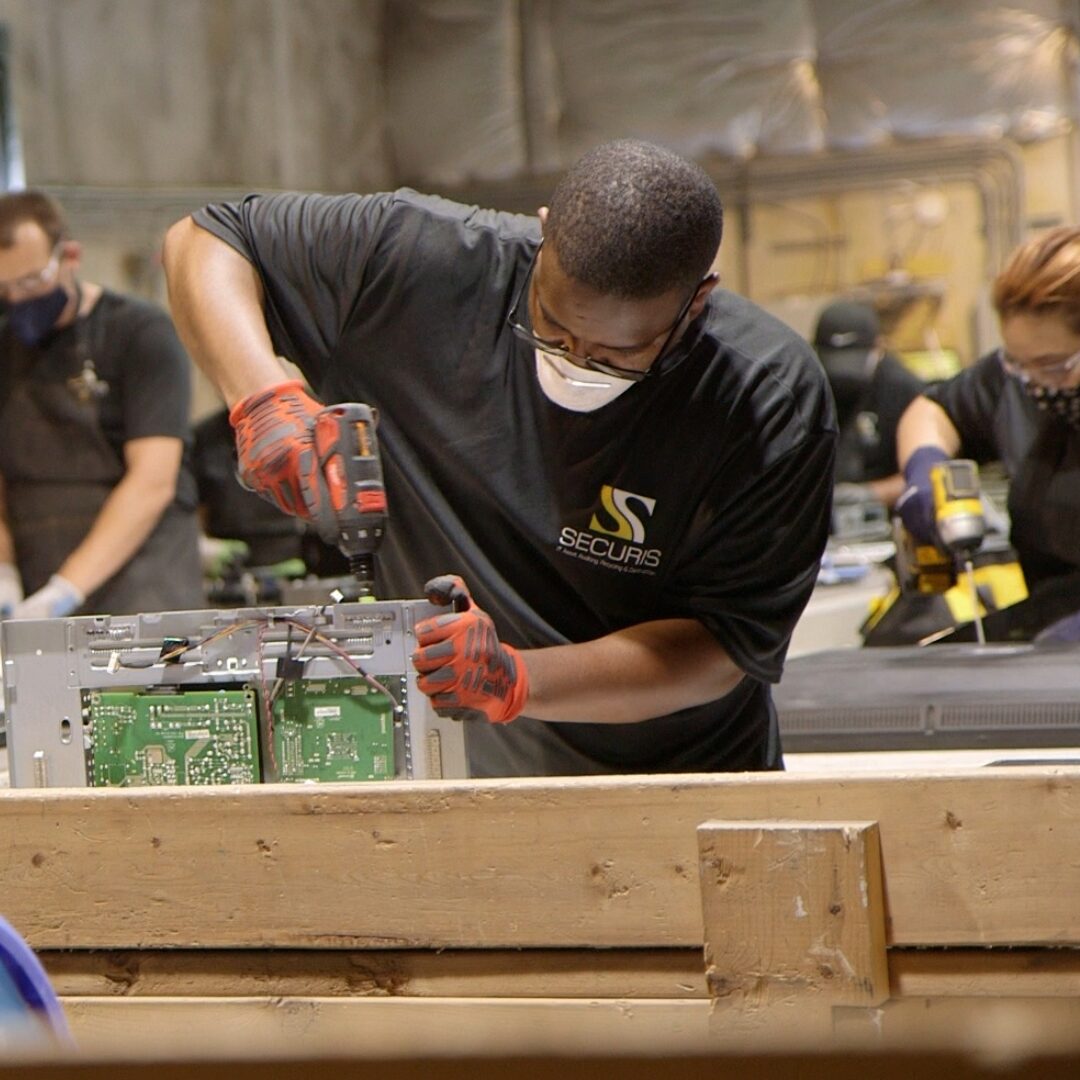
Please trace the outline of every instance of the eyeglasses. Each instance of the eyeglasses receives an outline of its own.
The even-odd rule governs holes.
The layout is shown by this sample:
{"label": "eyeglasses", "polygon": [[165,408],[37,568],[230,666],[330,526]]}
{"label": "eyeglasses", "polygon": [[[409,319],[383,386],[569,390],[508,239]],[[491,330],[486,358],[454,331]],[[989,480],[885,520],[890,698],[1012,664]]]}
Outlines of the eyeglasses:
{"label": "eyeglasses", "polygon": [[1080,366],[1080,351],[1061,361],[1045,364],[1023,365],[1011,357],[1002,346],[997,351],[998,360],[1005,372],[1023,382],[1034,381],[1060,382]]}
{"label": "eyeglasses", "polygon": [[57,275],[61,258],[61,247],[64,241],[60,240],[53,248],[49,259],[44,268],[39,271],[27,274],[8,282],[0,282],[0,299],[8,299],[15,293],[23,294],[32,293],[41,288],[52,283]]}
{"label": "eyeglasses", "polygon": [[581,356],[572,352],[556,342],[539,337],[530,329],[522,324],[518,317],[519,307],[531,281],[543,242],[541,241],[531,261],[524,281],[517,291],[506,319],[508,326],[517,337],[545,353],[565,360],[581,368],[595,371],[615,378],[638,382],[650,377],[665,374],[677,365],[676,354],[668,352],[676,332],[690,309],[701,283],[695,286],[681,308],[654,360],[647,369],[631,369],[587,356]]}

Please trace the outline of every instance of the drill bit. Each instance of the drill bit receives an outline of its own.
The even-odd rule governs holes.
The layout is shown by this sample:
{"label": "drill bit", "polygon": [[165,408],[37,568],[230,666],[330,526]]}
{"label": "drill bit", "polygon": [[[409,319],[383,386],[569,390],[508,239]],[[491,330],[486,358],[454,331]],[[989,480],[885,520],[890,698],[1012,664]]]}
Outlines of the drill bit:
{"label": "drill bit", "polygon": [[975,625],[977,644],[982,645],[986,644],[985,634],[976,580],[974,574],[973,562],[970,558],[965,561],[965,570],[970,589],[973,608],[973,620]]}

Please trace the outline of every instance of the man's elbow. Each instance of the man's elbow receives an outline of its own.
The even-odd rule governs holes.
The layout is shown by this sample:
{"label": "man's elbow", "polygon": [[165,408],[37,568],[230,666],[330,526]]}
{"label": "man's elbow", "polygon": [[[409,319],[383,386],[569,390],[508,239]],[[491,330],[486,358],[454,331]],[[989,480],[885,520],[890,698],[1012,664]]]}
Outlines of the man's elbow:
{"label": "man's elbow", "polygon": [[192,230],[197,227],[191,217],[187,216],[173,223],[167,230],[164,237],[162,249],[162,263],[167,278],[175,271]]}
{"label": "man's elbow", "polygon": [[177,474],[159,475],[151,477],[138,477],[133,479],[132,487],[142,509],[148,516],[152,515],[155,520],[161,516],[174,501],[177,491]]}

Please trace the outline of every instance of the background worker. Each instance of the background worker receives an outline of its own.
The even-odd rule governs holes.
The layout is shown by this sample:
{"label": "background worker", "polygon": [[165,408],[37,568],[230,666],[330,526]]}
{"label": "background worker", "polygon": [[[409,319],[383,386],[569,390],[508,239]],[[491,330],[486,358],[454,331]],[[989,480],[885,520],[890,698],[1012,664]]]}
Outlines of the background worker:
{"label": "background worker", "polygon": [[928,386],[903,415],[898,432],[900,456],[908,486],[896,506],[908,531],[924,543],[932,541],[934,509],[929,474],[934,463],[956,457],[1002,462],[1010,481],[1008,501],[1011,534],[1030,592],[1053,582],[1052,589],[1080,570],[1080,227],[1057,227],[1030,240],[1016,249],[993,284],[992,300],[999,317],[1003,345],[951,379]]}
{"label": "background worker", "polygon": [[[404,190],[367,196],[253,195],[238,204],[210,207],[173,226],[166,239],[166,266],[173,309],[182,337],[229,402],[246,480],[295,512],[306,512],[303,487],[314,488],[311,425],[317,405],[284,372],[275,354],[295,360],[323,402],[358,400],[377,408],[391,520],[379,558],[377,596],[458,598],[470,607],[418,626],[420,685],[443,713],[480,718],[465,732],[474,776],[775,768],[780,764],[778,736],[768,685],[779,678],[790,633],[813,588],[827,532],[835,429],[826,380],[805,341],[747,301],[718,288],[712,266],[722,234],[722,208],[713,184],[699,167],[657,146],[622,140],[599,147],[569,169],[540,220],[465,206]],[[428,582],[449,569],[461,578]]]}
{"label": "background worker", "polygon": [[250,566],[264,567],[301,557],[302,522],[297,518],[286,514],[241,484],[237,477],[237,462],[234,433],[228,419],[228,410],[221,409],[208,414],[194,426],[192,463],[197,487],[203,529],[207,537],[241,542],[246,548],[246,563]]}
{"label": "background worker", "polygon": [[6,306],[0,329],[0,470],[4,499],[0,536],[0,609],[16,617],[43,618],[82,612],[124,613],[200,606],[202,600],[193,482],[183,462],[190,404],[190,365],[166,313],[144,301],[119,295],[79,278],[80,245],[69,237],[61,207],[44,193],[29,191],[0,196],[0,296]]}
{"label": "background worker", "polygon": [[896,436],[900,417],[922,389],[923,382],[887,351],[876,312],[868,305],[843,299],[830,304],[820,312],[814,335],[814,346],[825,369],[835,399],[839,434],[834,475],[837,483],[859,485],[883,505],[891,509],[906,485],[897,460]]}

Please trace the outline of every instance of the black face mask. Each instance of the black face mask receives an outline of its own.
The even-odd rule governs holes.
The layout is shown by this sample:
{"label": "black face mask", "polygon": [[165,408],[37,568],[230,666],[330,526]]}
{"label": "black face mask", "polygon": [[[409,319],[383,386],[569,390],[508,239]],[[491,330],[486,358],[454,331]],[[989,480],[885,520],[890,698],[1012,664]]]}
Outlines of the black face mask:
{"label": "black face mask", "polygon": [[1024,384],[1025,392],[1032,398],[1039,409],[1056,416],[1063,420],[1071,427],[1080,429],[1080,387],[1066,388],[1049,388],[1030,381]]}
{"label": "black face mask", "polygon": [[16,338],[26,346],[31,348],[39,346],[51,333],[57,320],[69,301],[69,295],[62,285],[57,285],[53,290],[41,296],[17,303],[8,305],[8,318],[11,329]]}

